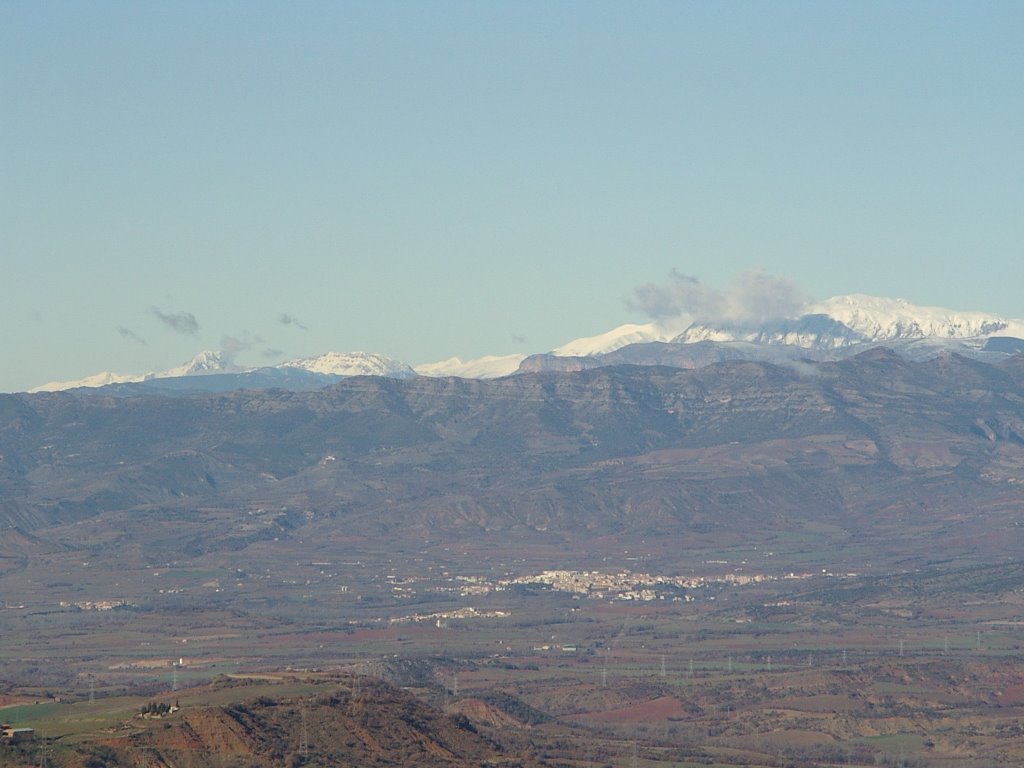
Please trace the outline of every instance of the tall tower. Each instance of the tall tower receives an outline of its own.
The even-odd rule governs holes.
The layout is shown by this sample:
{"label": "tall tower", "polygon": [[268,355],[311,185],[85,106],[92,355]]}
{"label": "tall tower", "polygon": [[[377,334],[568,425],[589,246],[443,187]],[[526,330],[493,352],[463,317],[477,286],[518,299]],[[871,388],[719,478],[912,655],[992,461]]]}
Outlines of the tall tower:
{"label": "tall tower", "polygon": [[308,739],[308,733],[305,708],[304,706],[300,708],[301,725],[301,729],[299,751],[304,761],[308,759],[309,748]]}

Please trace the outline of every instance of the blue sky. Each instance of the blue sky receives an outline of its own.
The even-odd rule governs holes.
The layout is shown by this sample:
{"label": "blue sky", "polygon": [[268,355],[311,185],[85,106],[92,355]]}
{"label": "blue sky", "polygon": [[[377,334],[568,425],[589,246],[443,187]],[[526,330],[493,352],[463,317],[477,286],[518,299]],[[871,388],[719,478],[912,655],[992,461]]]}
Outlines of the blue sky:
{"label": "blue sky", "polygon": [[752,267],[792,280],[812,298],[859,292],[1024,317],[1019,278],[1024,260],[1024,3],[619,2],[12,2],[0,3],[0,278],[3,282],[1,392],[108,370],[136,373],[172,367],[204,348],[234,347],[240,363],[255,364],[328,351],[373,350],[411,363],[516,351],[535,352],[646,317],[627,303],[638,285],[667,280],[673,269],[719,287]]}

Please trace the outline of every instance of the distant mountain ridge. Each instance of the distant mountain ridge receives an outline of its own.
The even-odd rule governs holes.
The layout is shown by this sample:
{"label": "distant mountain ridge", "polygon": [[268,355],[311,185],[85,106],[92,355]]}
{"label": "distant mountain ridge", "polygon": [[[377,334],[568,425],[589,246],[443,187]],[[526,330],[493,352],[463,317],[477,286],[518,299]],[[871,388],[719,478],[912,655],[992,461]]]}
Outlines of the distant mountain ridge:
{"label": "distant mountain ridge", "polygon": [[744,341],[761,344],[784,344],[815,349],[837,349],[863,343],[899,342],[922,339],[951,340],[978,339],[980,347],[986,338],[997,334],[1024,336],[1024,320],[1011,320],[987,313],[955,311],[943,308],[914,305],[902,299],[888,299],[857,294],[836,297],[808,306],[805,312],[796,318],[771,320],[752,327],[696,322],[672,340],[677,343],[693,343],[699,341]]}
{"label": "distant mountain ridge", "polygon": [[[456,358],[413,366],[378,354],[362,352],[332,352],[264,367],[239,368],[221,352],[204,351],[185,364],[165,371],[134,376],[104,372],[77,381],[51,382],[30,391],[39,392],[100,387],[117,395],[145,392],[226,391],[235,388],[281,388],[299,391],[318,388],[352,376],[378,376],[401,379],[417,376],[486,379],[539,370],[579,370],[615,364],[662,365],[689,368],[727,360],[755,360],[781,362],[805,358],[817,360],[837,359],[883,344],[912,359],[925,359],[945,351],[976,357],[1013,354],[1024,335],[1024,320],[1003,318],[994,314],[915,305],[905,300],[851,294],[808,305],[798,317],[768,319],[760,323],[747,325],[693,319],[684,315],[643,324],[624,324],[604,333],[573,340],[547,353],[492,355],[470,360]],[[989,343],[1003,337],[1010,341]]]}
{"label": "distant mountain ridge", "polygon": [[[786,364],[843,359],[880,345],[891,349],[906,359],[921,360],[952,353],[988,361],[1012,353],[1024,344],[1024,320],[1007,319],[989,313],[960,311],[915,305],[902,299],[891,299],[855,294],[808,305],[803,313],[793,318],[779,318],[749,325],[720,322],[694,321],[670,339],[658,338],[658,331],[666,326],[625,326],[601,337],[592,337],[590,345],[572,343],[550,353],[530,356],[520,365],[520,372],[584,370],[608,365],[665,365],[692,369],[723,361],[746,360]],[[630,339],[646,334],[647,338],[635,343]]]}
{"label": "distant mountain ridge", "polygon": [[[569,543],[615,535],[648,541],[677,536],[760,542],[822,521],[899,555],[927,526],[940,552],[952,544],[988,555],[1019,554],[1024,527],[1019,525],[1024,473],[1024,357],[1007,355],[990,364],[951,353],[920,363],[879,347],[836,362],[815,363],[793,358],[784,366],[744,358],[695,368],[611,365],[578,373],[544,372],[495,379],[349,377],[311,392],[241,390],[176,397],[94,397],[83,392],[0,395],[0,524],[32,532],[103,515],[114,530],[132,523],[152,557],[272,540],[308,523],[305,539],[343,528],[344,535],[403,542],[409,549],[436,535]],[[214,518],[200,535],[171,521],[199,510],[277,510],[274,525],[238,526],[236,518]],[[660,343],[664,350],[711,347]],[[965,526],[965,509],[983,510]],[[156,520],[171,526],[156,538]]]}
{"label": "distant mountain ridge", "polygon": [[[301,389],[325,386],[343,377],[367,375],[394,378],[412,378],[417,373],[406,364],[378,354],[359,352],[346,353],[330,352],[315,357],[290,360],[275,366],[243,368],[232,363],[220,352],[205,350],[183,365],[165,371],[138,375],[125,375],[106,372],[75,381],[48,383],[29,391],[33,393],[60,391],[75,389],[120,386],[120,392],[172,390],[219,391],[242,387],[263,388],[278,386],[290,389],[289,383],[302,383]],[[193,379],[199,377],[219,377],[221,386],[211,387],[212,382],[170,383],[177,379]],[[123,385],[148,385],[141,387],[127,387]]]}
{"label": "distant mountain ridge", "polygon": [[384,376],[392,378],[411,378],[417,374],[409,365],[378,354],[360,352],[348,353],[329,352],[312,358],[303,358],[282,363],[275,367],[281,369],[297,369],[310,372],[338,376],[352,376],[363,375]]}
{"label": "distant mountain ridge", "polygon": [[451,376],[463,378],[477,378],[482,379],[495,378],[515,373],[527,355],[517,353],[506,355],[490,355],[471,360],[465,361],[457,357],[434,363],[422,364],[415,367],[415,372],[420,375],[431,377],[446,377]]}

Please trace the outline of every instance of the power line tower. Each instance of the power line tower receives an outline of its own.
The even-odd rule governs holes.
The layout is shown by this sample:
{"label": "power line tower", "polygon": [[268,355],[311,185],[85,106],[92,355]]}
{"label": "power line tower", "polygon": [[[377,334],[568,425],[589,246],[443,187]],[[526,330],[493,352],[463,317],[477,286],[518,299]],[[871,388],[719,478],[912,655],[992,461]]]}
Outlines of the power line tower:
{"label": "power line tower", "polygon": [[40,768],[47,768],[49,764],[49,747],[46,735],[42,732],[41,737],[39,755],[39,764]]}
{"label": "power line tower", "polygon": [[304,762],[308,760],[309,751],[308,734],[306,715],[306,711],[304,706],[300,709],[301,725],[301,730],[299,750]]}
{"label": "power line tower", "polygon": [[660,677],[666,677],[666,668],[665,655],[663,654],[661,655],[660,672]]}

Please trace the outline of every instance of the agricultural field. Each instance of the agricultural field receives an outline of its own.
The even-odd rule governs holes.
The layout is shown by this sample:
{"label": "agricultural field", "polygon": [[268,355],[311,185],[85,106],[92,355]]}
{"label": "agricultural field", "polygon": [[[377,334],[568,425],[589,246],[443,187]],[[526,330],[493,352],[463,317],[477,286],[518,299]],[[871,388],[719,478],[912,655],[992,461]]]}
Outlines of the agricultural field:
{"label": "agricultural field", "polygon": [[[292,565],[289,579],[250,590],[254,577],[231,564],[126,569],[106,598],[125,602],[108,608],[40,605],[31,599],[4,609],[0,655],[5,673],[0,720],[38,734],[32,748],[7,746],[4,760],[36,765],[43,749],[53,764],[73,766],[87,753],[93,765],[143,765],[124,744],[154,738],[143,734],[201,715],[216,724],[227,710],[259,700],[286,702],[328,720],[336,714],[316,703],[340,690],[404,690],[442,723],[468,723],[509,756],[550,766],[835,765],[990,766],[1024,761],[1024,652],[1021,648],[1024,569],[1015,564],[944,564],[893,576],[837,574],[825,569],[780,573],[740,552],[720,552],[645,587],[650,561],[622,560],[614,568],[546,573],[541,562],[504,561],[479,570],[457,557],[432,572],[418,571],[416,561],[375,563],[366,550],[349,565]],[[252,765],[260,745],[223,755],[212,735],[200,748],[226,766]],[[304,745],[282,732],[277,753],[318,765],[314,737]],[[174,702],[180,709],[156,720],[137,717],[153,701]],[[71,589],[50,582],[40,596]],[[344,760],[334,746],[321,754]],[[337,578],[347,589],[323,588]],[[95,589],[78,583],[75,595]],[[193,601],[169,602],[191,592]]]}

